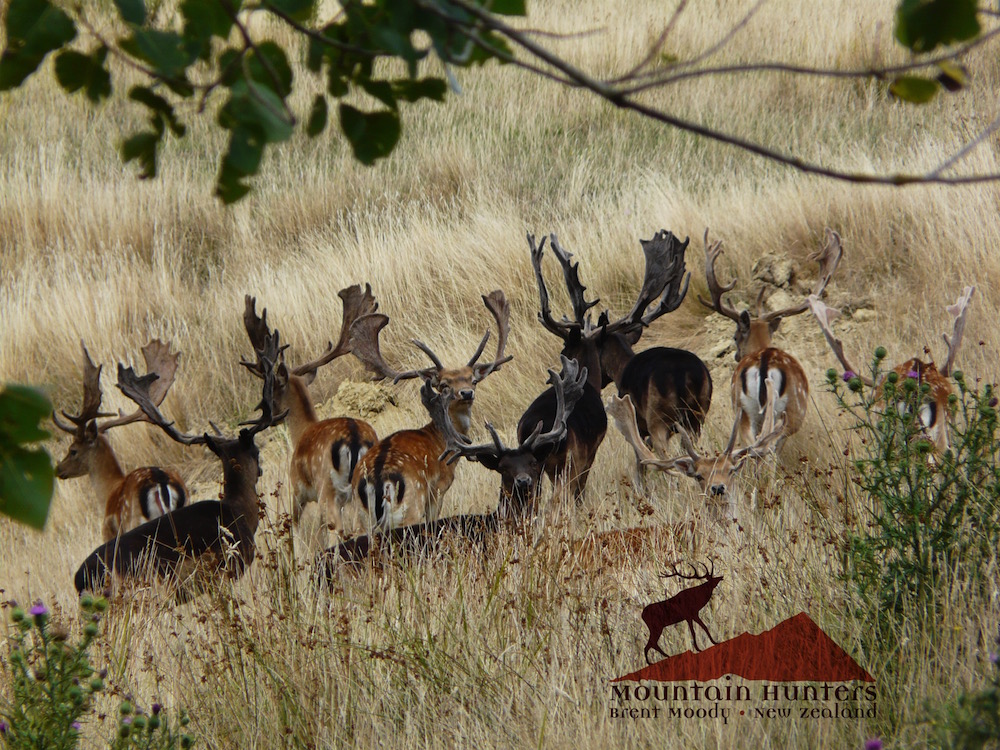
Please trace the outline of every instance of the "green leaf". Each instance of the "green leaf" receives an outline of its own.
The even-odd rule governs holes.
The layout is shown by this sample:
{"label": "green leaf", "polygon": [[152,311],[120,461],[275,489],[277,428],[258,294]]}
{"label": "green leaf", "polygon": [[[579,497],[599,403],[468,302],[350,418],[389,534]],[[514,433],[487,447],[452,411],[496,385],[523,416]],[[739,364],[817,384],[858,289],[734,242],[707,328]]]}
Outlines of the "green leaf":
{"label": "green leaf", "polygon": [[46,0],[10,0],[4,20],[7,42],[7,46],[0,57],[0,91],[16,88],[37,69],[48,53],[69,43],[76,37],[76,28],[71,18],[60,9],[53,6]]}
{"label": "green leaf", "polygon": [[0,511],[17,520],[39,530],[45,525],[53,491],[53,471],[49,454],[43,449],[30,449],[14,446],[0,446]]}
{"label": "green leaf", "polygon": [[317,4],[316,0],[264,0],[263,5],[268,8],[273,8],[279,11],[283,14],[289,16],[298,21],[306,21],[313,17],[315,13]]}
{"label": "green leaf", "polygon": [[227,205],[234,203],[246,195],[252,189],[243,180],[256,173],[260,165],[266,140],[254,127],[238,127],[232,129],[229,148],[222,161],[215,194]]}
{"label": "green leaf", "polygon": [[183,78],[186,69],[194,60],[197,55],[197,51],[193,54],[189,52],[184,38],[176,32],[156,29],[135,29],[131,37],[125,39],[120,42],[121,48],[130,54],[151,64],[157,73],[167,78]]}
{"label": "green leaf", "polygon": [[395,96],[391,82],[381,80],[375,80],[365,77],[359,77],[356,82],[370,95],[380,101],[392,110],[397,108]]}
{"label": "green leaf", "polygon": [[61,87],[69,94],[82,89],[87,97],[94,103],[110,96],[112,88],[110,74],[103,66],[109,50],[102,45],[90,56],[71,50],[64,50],[56,57],[54,66],[56,77]]}
{"label": "green leaf", "polygon": [[901,76],[893,81],[889,88],[890,94],[904,101],[917,104],[923,104],[932,100],[939,90],[939,84],[935,81],[915,76]]}
{"label": "green leaf", "polygon": [[122,19],[127,23],[139,26],[143,25],[146,20],[146,10],[144,0],[114,0],[116,6]]}
{"label": "green leaf", "polygon": [[283,100],[266,85],[262,83],[239,80],[232,85],[230,98],[220,111],[219,118],[220,126],[230,130],[253,128],[268,143],[280,142],[288,139],[293,132],[294,122],[285,108]]}
{"label": "green leaf", "polygon": [[940,72],[936,79],[947,91],[954,92],[962,89],[968,85],[968,71],[964,66],[951,61],[945,60],[937,63]]}
{"label": "green leaf", "polygon": [[129,91],[129,98],[146,106],[151,110],[151,123],[158,134],[162,134],[166,124],[177,137],[184,137],[187,128],[177,119],[172,105],[164,98],[156,94],[149,87],[135,86]]}
{"label": "green leaf", "polygon": [[290,94],[292,86],[293,74],[284,51],[278,44],[272,41],[265,41],[256,45],[256,50],[251,50],[248,55],[249,70],[253,79],[260,82],[273,89],[283,98]]}
{"label": "green leaf", "polygon": [[323,94],[319,94],[315,97],[308,121],[306,130],[308,137],[314,137],[320,134],[326,128],[328,117],[328,107],[326,98]]}
{"label": "green leaf", "polygon": [[18,445],[46,440],[50,435],[38,424],[52,414],[52,405],[45,395],[36,389],[26,386],[9,384],[0,393],[0,445],[6,441]]}
{"label": "green leaf", "polygon": [[443,79],[433,78],[426,78],[417,80],[401,79],[392,82],[393,90],[397,98],[411,103],[423,99],[431,99],[437,101],[443,101],[447,91],[447,84]]}
{"label": "green leaf", "polygon": [[162,132],[141,132],[130,137],[124,141],[121,147],[122,158],[127,163],[133,160],[138,160],[140,167],[140,179],[150,179],[156,176],[157,170],[157,148],[162,137]]}
{"label": "green leaf", "polygon": [[946,45],[971,39],[979,35],[981,29],[977,14],[977,0],[902,0],[897,10],[895,36],[902,45],[915,52],[922,53],[930,52],[939,45]]}
{"label": "green leaf", "polygon": [[519,16],[525,16],[527,13],[525,0],[493,0],[488,6],[488,10],[493,13],[498,15]]}
{"label": "green leaf", "polygon": [[351,145],[355,157],[364,164],[369,165],[391,153],[399,139],[401,128],[398,112],[390,110],[369,113],[360,111],[342,102],[339,107],[339,112],[341,128]]}
{"label": "green leaf", "polygon": [[[208,62],[212,52],[211,41],[212,36],[227,40],[233,25],[232,17],[218,0],[182,0],[179,9],[184,21],[183,36],[197,51],[198,58]],[[233,3],[235,13],[240,3]]]}

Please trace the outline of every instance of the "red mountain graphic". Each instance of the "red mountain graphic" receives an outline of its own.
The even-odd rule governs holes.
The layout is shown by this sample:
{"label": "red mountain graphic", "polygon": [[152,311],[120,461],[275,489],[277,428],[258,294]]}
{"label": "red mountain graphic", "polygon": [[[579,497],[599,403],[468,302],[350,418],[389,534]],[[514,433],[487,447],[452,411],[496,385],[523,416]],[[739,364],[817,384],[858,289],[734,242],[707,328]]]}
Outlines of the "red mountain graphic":
{"label": "red mountain graphic", "polygon": [[664,659],[633,673],[617,678],[611,682],[649,680],[662,682],[691,680],[709,681],[730,673],[751,680],[788,681],[839,681],[860,680],[873,683],[874,679],[803,612],[758,635],[745,633],[698,653],[690,651]]}

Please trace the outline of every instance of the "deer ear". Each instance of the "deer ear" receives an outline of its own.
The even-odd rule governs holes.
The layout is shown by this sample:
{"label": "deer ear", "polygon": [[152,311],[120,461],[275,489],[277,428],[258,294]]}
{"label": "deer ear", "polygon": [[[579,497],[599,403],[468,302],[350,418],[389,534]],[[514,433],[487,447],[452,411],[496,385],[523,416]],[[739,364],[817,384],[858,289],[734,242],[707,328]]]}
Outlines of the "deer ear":
{"label": "deer ear", "polygon": [[686,476],[694,478],[697,474],[696,468],[694,462],[691,458],[680,458],[674,461],[674,467],[685,474]]}
{"label": "deer ear", "polygon": [[782,320],[783,319],[779,317],[772,320],[768,322],[769,332],[772,334],[777,330]]}
{"label": "deer ear", "polygon": [[96,440],[98,436],[99,432],[98,428],[97,421],[92,419],[86,423],[85,430],[86,435],[88,439],[92,440]]}
{"label": "deer ear", "polygon": [[499,471],[500,458],[497,455],[488,453],[482,453],[469,458],[471,458],[479,463],[486,468],[492,471]]}
{"label": "deer ear", "polygon": [[751,322],[751,318],[748,310],[744,310],[739,316],[738,327],[741,330],[749,330]]}

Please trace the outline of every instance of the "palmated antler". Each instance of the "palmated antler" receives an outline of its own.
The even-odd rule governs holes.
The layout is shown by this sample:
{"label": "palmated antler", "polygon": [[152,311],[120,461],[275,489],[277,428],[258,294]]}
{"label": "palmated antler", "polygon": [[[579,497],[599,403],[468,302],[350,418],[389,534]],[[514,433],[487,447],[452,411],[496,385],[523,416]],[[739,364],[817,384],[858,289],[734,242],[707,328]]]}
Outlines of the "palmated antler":
{"label": "palmated antler", "polygon": [[471,460],[478,460],[480,456],[492,456],[499,457],[505,453],[522,452],[534,452],[549,445],[556,444],[566,437],[567,421],[584,392],[588,368],[581,368],[576,360],[561,356],[562,371],[558,373],[550,368],[548,381],[553,387],[556,397],[556,410],[549,430],[543,433],[544,423],[540,420],[531,433],[515,448],[506,448],[492,423],[487,422],[486,427],[492,438],[492,444],[472,445],[468,438],[458,433],[449,417],[437,425],[445,437],[448,448],[441,458],[452,464],[463,456]]}
{"label": "palmated antler", "polygon": [[434,367],[405,371],[394,370],[384,359],[380,351],[379,338],[380,331],[389,323],[389,317],[381,313],[375,313],[361,316],[352,323],[349,334],[349,344],[351,351],[374,375],[376,379],[388,378],[396,382],[417,377],[430,378],[444,368],[440,361],[428,347],[420,342],[414,341],[417,346],[429,356],[434,363]]}
{"label": "palmated antler", "polygon": [[572,255],[561,248],[555,235],[551,235],[553,252],[563,269],[563,274],[574,312],[575,320],[571,321],[564,316],[561,321],[556,321],[552,316],[548,292],[541,269],[542,259],[546,238],[542,237],[541,242],[536,246],[534,236],[528,233],[527,237],[531,253],[531,259],[539,292],[540,302],[538,317],[544,328],[565,340],[573,330],[582,331],[589,309],[598,304],[599,298],[589,302],[585,299],[586,287],[580,282],[578,264],[572,262]]}
{"label": "palmated antler", "polygon": [[736,467],[749,458],[758,459],[764,457],[774,449],[776,443],[784,434],[786,423],[786,415],[782,414],[781,420],[776,419],[777,385],[773,372],[765,379],[766,401],[768,411],[755,442],[733,453],[733,449],[740,416],[738,415],[725,455],[730,457],[731,461]]}
{"label": "palmated antler", "polygon": [[326,350],[320,357],[313,361],[299,366],[292,370],[293,374],[299,376],[314,375],[318,368],[352,351],[349,342],[349,334],[352,323],[364,315],[375,313],[379,306],[371,292],[371,284],[366,284],[363,291],[360,285],[356,285],[340,290],[338,294],[343,304],[343,314],[340,334],[336,347],[329,341]]}
{"label": "palmated antler", "polygon": [[[660,230],[651,240],[640,240],[645,256],[645,276],[636,303],[628,314],[616,321],[606,324],[606,332],[627,334],[647,326],[661,316],[678,308],[686,295],[691,275],[686,272],[684,256],[690,241],[688,237],[682,242],[668,230]],[[652,310],[646,311],[658,298],[660,300]]]}
{"label": "palmated antler", "polygon": [[87,423],[96,418],[101,417],[114,416],[100,411],[102,396],[100,385],[100,377],[103,366],[95,366],[89,355],[86,347],[81,340],[81,346],[84,356],[83,379],[83,397],[81,409],[79,415],[72,415],[63,410],[62,414],[74,425],[69,425],[63,422],[53,413],[52,418],[58,428],[73,435],[84,429]]}
{"label": "palmated antler", "polygon": [[[154,405],[159,406],[164,400],[175,379],[180,352],[171,353],[169,344],[154,338],[141,349],[146,366],[147,376],[154,373],[157,377],[151,383],[149,387],[149,397]],[[120,410],[118,418],[99,424],[99,431],[103,432],[110,428],[139,421],[148,421],[143,411],[139,409],[129,415]]]}
{"label": "palmated antler", "polygon": [[966,319],[967,310],[975,291],[975,286],[967,286],[955,304],[951,305],[946,308],[949,314],[955,319],[951,339],[946,334],[942,334],[945,342],[948,347],[948,352],[945,364],[941,371],[942,376],[948,377],[952,371],[963,336]]}
{"label": "palmated antler", "polygon": [[152,385],[159,377],[156,373],[149,373],[143,376],[137,375],[132,367],[126,367],[120,362],[118,368],[118,386],[122,393],[138,405],[140,410],[149,422],[159,427],[170,437],[177,442],[187,445],[204,444],[207,440],[206,435],[191,435],[183,433],[176,429],[173,422],[169,422],[160,412],[153,400],[151,395]]}
{"label": "palmated antler", "polygon": [[847,361],[841,340],[835,337],[832,331],[831,324],[841,314],[839,310],[829,307],[814,295],[809,295],[807,301],[831,349],[846,372],[852,373],[861,379],[867,386],[873,386],[875,382],[862,374]]}
{"label": "palmated antler", "polygon": [[[808,261],[817,261],[819,265],[819,274],[810,297],[822,298],[828,284],[843,257],[843,249],[840,236],[830,228],[825,228],[826,241],[822,249],[808,257]],[[809,297],[799,304],[788,308],[759,315],[759,320],[766,322],[800,314],[810,309]]]}

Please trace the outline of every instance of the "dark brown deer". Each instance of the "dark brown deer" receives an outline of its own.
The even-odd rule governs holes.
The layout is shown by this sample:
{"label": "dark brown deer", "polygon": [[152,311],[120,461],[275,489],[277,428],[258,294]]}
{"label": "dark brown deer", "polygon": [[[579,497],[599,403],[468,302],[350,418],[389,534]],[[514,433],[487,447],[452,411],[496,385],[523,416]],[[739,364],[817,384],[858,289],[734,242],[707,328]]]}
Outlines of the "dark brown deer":
{"label": "dark brown deer", "polygon": [[[967,310],[975,291],[975,286],[967,286],[954,305],[947,306],[947,310],[954,320],[952,336],[942,335],[948,348],[945,362],[940,372],[933,361],[925,362],[918,358],[911,358],[892,369],[901,379],[914,378],[918,386],[926,384],[930,387],[917,414],[922,430],[940,453],[949,448],[949,431],[947,427],[948,400],[954,389],[949,379],[951,375],[964,332]],[[827,307],[816,295],[808,297],[808,302],[831,349],[847,372],[859,377],[866,385],[875,386],[874,381],[852,366],[846,359],[841,341],[834,336],[831,326],[833,321],[840,315],[840,311]]]}
{"label": "dark brown deer", "polygon": [[[343,534],[342,510],[350,502],[352,476],[360,460],[377,441],[376,431],[364,420],[342,417],[318,420],[308,390],[320,367],[352,351],[347,338],[351,325],[362,316],[374,313],[378,307],[368,284],[363,291],[359,284],[337,292],[344,304],[340,336],[336,346],[329,342],[325,352],[315,360],[290,369],[282,359],[277,366],[274,390],[275,410],[288,410],[288,427],[293,448],[289,476],[292,498],[292,520],[298,522],[304,507],[309,502],[318,501],[328,524]],[[247,295],[245,301],[244,323],[252,345],[259,351],[269,333],[266,308],[258,317],[255,308],[255,298]],[[261,363],[242,360],[241,364],[258,377],[263,376]]]}
{"label": "dark brown deer", "polygon": [[191,504],[143,524],[98,547],[81,565],[74,578],[77,591],[101,588],[108,575],[127,576],[139,575],[150,566],[156,575],[182,583],[192,575],[217,576],[222,573],[234,578],[240,576],[255,558],[255,535],[259,520],[259,508],[256,483],[260,473],[259,456],[254,437],[286,415],[275,413],[273,403],[274,368],[278,355],[278,339],[276,334],[265,342],[265,350],[258,356],[266,364],[259,419],[253,421],[234,438],[205,434],[199,436],[181,433],[161,415],[151,397],[151,386],[157,375],[137,376],[132,369],[119,365],[118,384],[123,393],[137,403],[147,418],[174,440],[185,445],[205,444],[222,462],[223,484],[221,500],[207,500]]}
{"label": "dark brown deer", "polygon": [[[64,424],[54,413],[52,418],[57,427],[74,436],[65,456],[55,467],[55,473],[62,480],[88,475],[96,495],[104,501],[103,539],[107,541],[145,521],[153,519],[184,506],[187,500],[187,490],[182,478],[174,470],[153,466],[142,467],[127,473],[121,468],[106,434],[111,428],[147,420],[140,409],[129,415],[121,413],[115,418],[98,422],[98,418],[112,416],[100,412],[102,397],[100,378],[102,368],[94,365],[85,346],[81,346],[84,354],[83,403],[79,415],[63,414],[73,425]],[[170,345],[153,339],[141,349],[148,373],[155,373],[158,377],[151,389],[150,397],[157,406],[162,402],[174,380],[179,354],[170,352]]]}
{"label": "dark brown deer", "polygon": [[[668,442],[678,424],[697,436],[711,403],[712,381],[706,365],[690,351],[660,346],[636,354],[633,349],[644,329],[661,316],[678,308],[687,292],[690,274],[685,275],[684,256],[689,241],[680,242],[672,233],[662,230],[650,240],[641,240],[646,262],[644,282],[631,312],[613,322],[606,310],[594,324],[589,312],[600,300],[587,301],[586,288],[580,281],[578,266],[560,245],[555,235],[550,236],[552,251],[562,268],[575,319],[554,320],[541,268],[545,239],[536,245],[534,237],[527,235],[540,298],[539,318],[545,328],[564,340],[563,355],[577,360],[588,369],[590,386],[569,423],[568,451],[574,467],[573,490],[578,499],[582,496],[594,455],[606,431],[606,415],[598,416],[603,410],[599,391],[613,381],[621,395],[630,395],[636,407],[640,433],[651,440],[654,448],[665,455]],[[642,481],[642,465],[637,463],[637,474]],[[530,426],[519,426],[519,436]]]}
{"label": "dark brown deer", "polygon": [[678,578],[684,580],[703,580],[701,584],[685,589],[666,600],[650,604],[643,609],[641,616],[649,631],[649,637],[644,652],[647,663],[651,664],[649,653],[653,649],[666,657],[670,657],[659,647],[659,640],[665,627],[686,622],[690,631],[695,650],[700,652],[694,629],[695,622],[703,629],[711,642],[717,644],[707,627],[700,617],[700,612],[709,602],[717,586],[723,577],[714,575],[714,566],[710,569],[706,564],[704,575],[699,575],[697,568],[692,564],[693,574],[689,576],[682,575],[674,564],[670,573],[661,574],[661,578]]}
{"label": "dark brown deer", "polygon": [[[705,274],[712,301],[697,297],[703,305],[732,320],[738,326],[735,335],[737,366],[731,381],[731,392],[734,411],[741,415],[739,441],[744,444],[752,441],[759,435],[766,416],[766,395],[765,382],[772,373],[777,381],[777,416],[785,415],[784,432],[776,447],[779,451],[785,439],[799,430],[804,422],[808,402],[809,388],[805,372],[795,357],[781,349],[771,346],[772,338],[783,319],[806,312],[809,308],[808,300],[789,308],[764,313],[762,304],[764,292],[763,286],[757,296],[756,317],[752,317],[748,309],[738,312],[722,296],[736,286],[736,279],[725,286],[718,282],[715,270],[716,259],[722,254],[721,240],[709,245],[707,229],[705,236],[706,266]],[[812,293],[817,297],[823,294],[843,255],[839,234],[827,228],[824,248],[808,259],[819,261],[820,271]]]}
{"label": "dark brown deer", "polygon": [[[354,528],[355,532],[362,533],[376,527],[384,530],[434,520],[438,517],[444,496],[454,480],[454,467],[440,458],[448,446],[441,431],[433,420],[421,429],[399,431],[382,439],[361,459],[353,478],[353,502],[365,528]],[[445,368],[438,357],[427,345],[415,340],[414,344],[431,359],[432,367],[407,371],[396,370],[385,362],[379,347],[379,334],[388,322],[388,317],[381,314],[364,315],[351,326],[350,345],[354,354],[379,378],[391,378],[394,382],[420,377],[428,389],[450,394],[448,411],[458,432],[467,433],[471,422],[470,412],[478,384],[512,358],[504,354],[509,331],[509,306],[502,291],[496,290],[483,297],[484,304],[497,323],[499,335],[495,359],[489,362],[478,362],[490,337],[487,331],[469,362],[463,368]]]}

